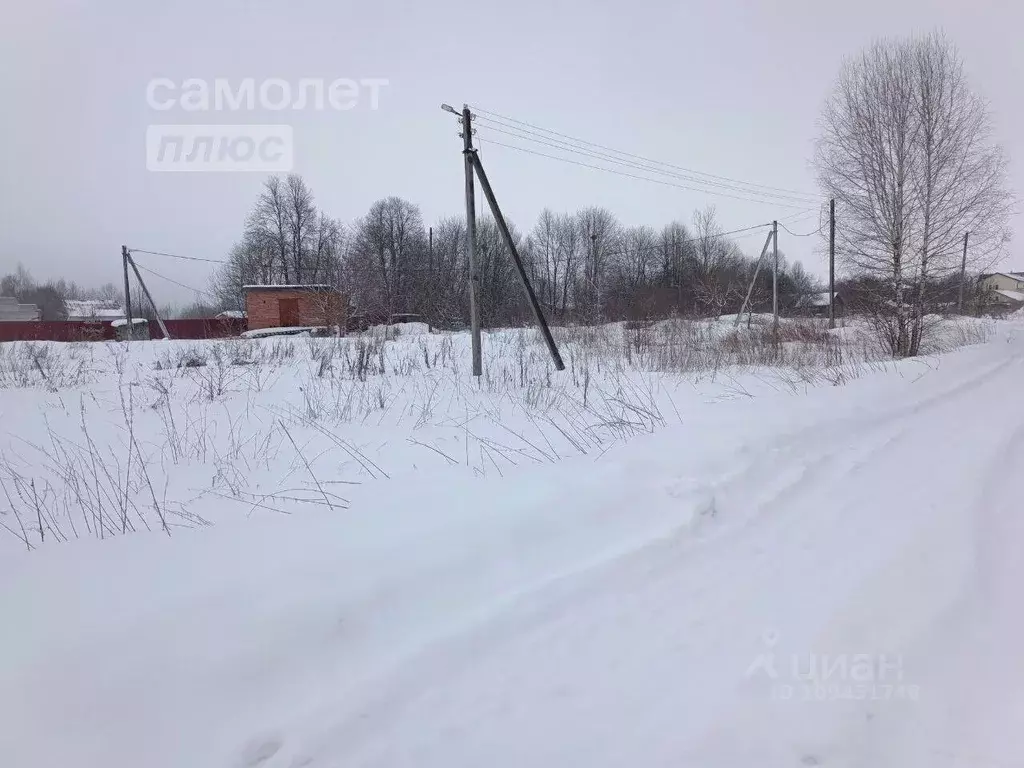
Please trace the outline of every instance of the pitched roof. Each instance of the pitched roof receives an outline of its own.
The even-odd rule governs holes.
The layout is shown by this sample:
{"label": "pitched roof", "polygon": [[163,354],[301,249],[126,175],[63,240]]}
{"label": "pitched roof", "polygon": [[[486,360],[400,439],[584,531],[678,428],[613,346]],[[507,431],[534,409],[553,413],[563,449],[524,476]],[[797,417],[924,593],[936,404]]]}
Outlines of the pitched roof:
{"label": "pitched roof", "polygon": [[1013,302],[1024,303],[1024,293],[1010,290],[996,290],[994,293]]}
{"label": "pitched roof", "polygon": [[1024,272],[996,272],[992,273],[983,273],[979,275],[979,279],[985,279],[990,277],[1001,276],[1007,277],[1016,280],[1020,280],[1024,279]]}
{"label": "pitched roof", "polygon": [[80,317],[100,319],[115,319],[124,317],[125,313],[119,302],[115,300],[72,300],[64,300],[65,309],[68,316],[72,318]]}

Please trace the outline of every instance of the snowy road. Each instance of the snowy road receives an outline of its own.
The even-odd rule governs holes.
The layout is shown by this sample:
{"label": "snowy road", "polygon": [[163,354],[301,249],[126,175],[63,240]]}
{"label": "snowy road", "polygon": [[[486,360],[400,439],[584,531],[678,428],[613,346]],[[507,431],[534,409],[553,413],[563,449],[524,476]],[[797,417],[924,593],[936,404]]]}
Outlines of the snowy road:
{"label": "snowy road", "polygon": [[[195,767],[402,766],[422,768],[553,766],[963,766],[1024,764],[1023,632],[1024,536],[1024,331],[1008,327],[997,340],[925,363],[912,361],[841,387],[708,404],[682,416],[684,423],[591,457],[522,469],[503,478],[439,477],[374,490],[374,513],[269,521],[167,539],[141,536],[46,551],[0,566],[0,754],[9,766]],[[807,680],[810,668],[831,659],[831,677]]]}

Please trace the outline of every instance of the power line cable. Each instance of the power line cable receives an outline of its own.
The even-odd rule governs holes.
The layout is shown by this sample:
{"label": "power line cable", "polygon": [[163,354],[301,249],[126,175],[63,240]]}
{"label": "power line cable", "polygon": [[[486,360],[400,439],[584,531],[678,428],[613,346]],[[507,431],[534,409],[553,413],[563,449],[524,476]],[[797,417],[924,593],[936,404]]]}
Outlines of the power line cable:
{"label": "power line cable", "polygon": [[189,286],[170,278],[142,265],[136,264],[139,269],[159,278],[183,288],[193,291],[198,294],[203,295],[216,300],[216,296],[206,291]]}
{"label": "power line cable", "polygon": [[[704,186],[695,190],[711,194],[721,194],[703,187],[716,187],[759,198],[756,202],[773,202],[783,200],[805,204],[809,202],[805,197],[744,188],[730,184],[697,178],[691,174],[682,173],[677,170],[665,170],[675,168],[671,164],[646,160],[639,162],[618,158],[608,154],[581,147],[574,146],[565,141],[522,129],[498,123],[501,127],[493,125],[484,125],[485,129],[523,140],[541,144],[561,150],[635,169],[663,175]],[[482,121],[491,122],[488,118],[478,118]],[[502,128],[511,128],[515,133]]]}
{"label": "power line cable", "polygon": [[133,254],[137,253],[192,261],[220,264],[228,263],[223,260],[217,260],[190,256],[186,256],[168,253],[151,251],[140,249],[128,248],[129,252]]}
{"label": "power line cable", "polygon": [[816,213],[816,209],[809,208],[792,214],[788,214],[778,219],[780,223],[784,221],[792,224],[798,221],[804,220],[812,216]]}
{"label": "power line cable", "polygon": [[[544,145],[563,151],[649,173],[660,174],[691,183],[722,187],[742,194],[734,195],[703,187],[695,187],[684,185],[678,185],[683,188],[706,194],[719,195],[756,203],[785,205],[797,207],[789,203],[806,205],[808,201],[792,197],[772,196],[768,193],[761,193],[697,179],[676,172],[629,161],[624,161],[609,155],[566,145],[562,142],[555,143],[499,129],[492,126],[485,126],[486,130],[504,134],[511,137]],[[498,143],[487,137],[493,143]]]}
{"label": "power line cable", "polygon": [[807,233],[798,233],[794,232],[787,227],[786,228],[785,224],[780,223],[779,226],[792,236],[799,237],[809,237],[821,234],[821,228],[820,224],[817,229],[811,232]]}
{"label": "power line cable", "polygon": [[[689,191],[706,192],[706,190],[700,190],[667,181],[629,173],[553,155],[489,139],[490,144],[507,148],[579,166],[607,172],[627,177],[646,181]],[[768,204],[770,201],[759,201],[744,197],[719,192],[715,194],[746,202]],[[801,205],[771,201],[771,204],[787,208],[802,208]]]}
{"label": "power line cable", "polygon": [[798,237],[809,237],[815,235],[822,235],[825,224],[826,207],[823,203],[816,212],[811,209],[805,213],[794,218],[786,217],[790,220],[787,222],[791,225],[812,218],[817,212],[818,222],[818,226],[816,230],[812,232],[804,234],[794,232],[780,223],[791,235]]}
{"label": "power line cable", "polygon": [[643,252],[655,252],[662,251],[667,247],[671,247],[697,241],[715,239],[743,233],[752,233],[756,230],[762,230],[766,227],[770,227],[772,223],[765,223],[710,235],[702,236],[697,236],[675,240],[670,243],[660,243],[656,245],[642,248],[632,249],[623,249],[603,254],[606,257]]}
{"label": "power line cable", "polygon": [[470,108],[479,113],[527,127],[539,131],[618,154],[638,160],[662,164],[685,172],[718,180],[803,197],[814,198],[813,194],[801,191],[750,182],[700,171],[657,161],[638,155],[626,152],[548,129],[491,111],[476,107]]}
{"label": "power line cable", "polygon": [[[133,254],[139,253],[179,259],[200,262],[219,264],[229,264],[232,262],[225,260],[218,260],[159,252],[129,248],[129,252]],[[300,271],[312,269],[315,270],[321,268],[315,265],[300,265],[297,267],[293,267]]]}

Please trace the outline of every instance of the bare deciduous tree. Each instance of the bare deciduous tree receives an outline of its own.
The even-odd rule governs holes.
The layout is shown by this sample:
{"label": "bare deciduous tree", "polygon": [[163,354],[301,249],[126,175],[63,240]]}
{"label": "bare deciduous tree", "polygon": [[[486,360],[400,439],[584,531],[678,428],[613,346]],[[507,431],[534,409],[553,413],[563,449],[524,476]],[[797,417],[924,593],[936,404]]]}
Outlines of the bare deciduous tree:
{"label": "bare deciduous tree", "polygon": [[433,227],[432,243],[427,252],[427,267],[420,294],[420,311],[433,325],[445,328],[458,328],[468,324],[468,289],[465,245],[466,239],[466,225],[464,220],[458,217],[448,217]]}
{"label": "bare deciduous tree", "polygon": [[595,322],[604,317],[609,285],[607,286],[610,254],[616,250],[620,234],[620,227],[614,215],[605,208],[591,207],[579,211],[576,215],[576,221],[582,240],[583,254],[578,285],[574,288],[577,302],[585,312],[588,320]]}
{"label": "bare deciduous tree", "polygon": [[739,252],[734,243],[723,237],[714,206],[709,206],[702,210],[695,211],[693,221],[694,233],[693,242],[693,276],[694,294],[698,312],[718,315],[732,302],[741,290],[737,273],[741,269]]}
{"label": "bare deciduous tree", "polygon": [[287,177],[284,196],[285,210],[285,227],[288,244],[286,251],[291,264],[289,271],[295,283],[315,283],[317,279],[311,257],[311,252],[318,227],[318,213],[314,204],[312,192],[298,174],[291,174]]}
{"label": "bare deciduous tree", "polygon": [[211,282],[211,290],[223,308],[241,309],[244,303],[243,286],[250,284],[312,284],[325,282],[336,286],[339,280],[340,264],[346,240],[345,231],[341,224],[317,209],[311,192],[301,177],[293,174],[284,180],[275,176],[269,177],[254,208],[247,218],[241,240],[233,246],[226,263],[216,272]]}
{"label": "bare deciduous tree", "polygon": [[895,357],[917,355],[927,328],[928,286],[959,269],[963,234],[971,231],[970,262],[975,269],[990,261],[1007,240],[1007,222],[1012,202],[1005,183],[1005,158],[992,140],[990,120],[985,103],[969,89],[957,51],[944,37],[935,34],[920,38],[881,41],[844,63],[835,91],[826,103],[816,157],[819,179],[826,192],[836,199],[841,224],[837,228],[837,254],[851,273],[870,276],[885,290],[870,303],[879,330]]}
{"label": "bare deciduous tree", "polygon": [[801,298],[808,296],[816,290],[815,280],[805,269],[800,261],[795,261],[788,272],[792,292],[789,297],[790,303],[794,305],[799,302]]}
{"label": "bare deciduous tree", "polygon": [[422,276],[416,275],[425,260],[427,249],[427,236],[419,208],[406,200],[396,197],[391,197],[374,202],[368,213],[356,225],[353,247],[349,255],[350,268],[346,271],[355,279],[354,289],[363,308],[389,316],[411,311],[414,302],[415,284]]}
{"label": "bare deciduous tree", "polygon": [[531,264],[533,278],[537,283],[536,290],[541,301],[545,306],[545,311],[550,314],[557,310],[557,299],[559,295],[560,276],[558,254],[558,217],[549,209],[545,208],[540,214],[527,243],[528,258]]}
{"label": "bare deciduous tree", "polygon": [[693,267],[696,261],[694,243],[689,232],[684,224],[674,221],[663,228],[659,241],[661,248],[661,281],[666,288],[672,288],[675,310],[678,314],[692,308],[694,302]]}

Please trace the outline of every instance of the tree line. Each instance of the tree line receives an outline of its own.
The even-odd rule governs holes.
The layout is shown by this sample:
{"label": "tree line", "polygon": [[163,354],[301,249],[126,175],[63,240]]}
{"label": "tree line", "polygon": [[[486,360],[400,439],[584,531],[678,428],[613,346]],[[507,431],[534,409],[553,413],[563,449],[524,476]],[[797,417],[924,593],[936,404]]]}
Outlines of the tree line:
{"label": "tree line", "polygon": [[[458,328],[469,324],[467,234],[465,217],[451,216],[427,226],[417,205],[396,196],[375,201],[364,215],[348,226],[320,211],[308,186],[299,175],[268,178],[225,265],[217,270],[210,287],[224,308],[244,308],[244,286],[254,284],[325,284],[337,288],[349,298],[351,311],[382,319],[413,314],[439,328]],[[713,207],[694,212],[691,222],[672,221],[660,228],[624,225],[606,208],[590,207],[569,214],[544,209],[526,233],[510,222],[511,234],[544,309],[553,322],[595,322],[674,315],[707,316],[738,310],[756,269],[756,260],[744,253],[737,242],[724,235]],[[488,327],[515,325],[529,321],[529,311],[508,249],[491,217],[481,217],[476,226],[481,320]],[[785,308],[816,287],[799,261],[790,266],[782,256],[778,287]],[[763,267],[751,296],[754,311],[771,309],[771,269]],[[768,228],[753,235],[762,240]]]}

